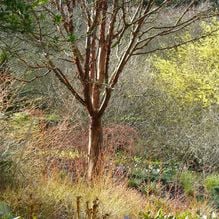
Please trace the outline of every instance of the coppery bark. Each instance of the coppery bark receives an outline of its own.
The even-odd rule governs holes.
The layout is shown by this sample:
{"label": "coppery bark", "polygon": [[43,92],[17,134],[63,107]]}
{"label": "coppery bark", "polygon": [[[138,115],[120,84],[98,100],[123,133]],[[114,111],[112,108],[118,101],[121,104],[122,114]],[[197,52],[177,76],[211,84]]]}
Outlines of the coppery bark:
{"label": "coppery bark", "polygon": [[88,153],[88,179],[90,180],[94,177],[101,175],[102,165],[103,153],[102,155],[103,149],[103,131],[101,117],[97,117],[93,116],[95,117],[90,117],[89,128],[89,134]]}

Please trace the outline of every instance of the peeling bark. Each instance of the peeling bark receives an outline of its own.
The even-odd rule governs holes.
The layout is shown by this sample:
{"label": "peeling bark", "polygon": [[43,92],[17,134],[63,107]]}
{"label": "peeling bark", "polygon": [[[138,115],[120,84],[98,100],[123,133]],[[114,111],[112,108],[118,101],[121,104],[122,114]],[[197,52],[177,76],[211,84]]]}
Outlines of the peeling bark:
{"label": "peeling bark", "polygon": [[102,168],[102,160],[103,140],[103,131],[102,126],[101,117],[90,117],[89,132],[88,154],[88,171],[87,175],[89,180],[99,175],[100,175]]}

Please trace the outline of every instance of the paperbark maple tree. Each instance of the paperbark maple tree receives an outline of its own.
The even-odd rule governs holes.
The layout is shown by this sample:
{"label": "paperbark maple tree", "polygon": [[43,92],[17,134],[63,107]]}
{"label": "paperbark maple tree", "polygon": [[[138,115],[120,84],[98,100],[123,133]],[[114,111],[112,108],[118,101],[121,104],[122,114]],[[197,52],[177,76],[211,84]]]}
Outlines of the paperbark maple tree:
{"label": "paperbark maple tree", "polygon": [[[215,16],[216,12],[208,8],[197,11],[194,5],[196,1],[192,1],[187,5],[181,6],[181,12],[171,17],[170,22],[161,22],[159,17],[161,14],[168,19],[168,13],[174,13],[174,1],[168,0],[163,0],[158,4],[153,0],[114,0],[110,1],[104,0],[41,0],[33,2],[33,6],[31,12],[35,23],[34,32],[20,33],[26,35],[36,42],[35,45],[42,49],[44,58],[42,62],[29,62],[20,56],[16,57],[25,65],[33,69],[47,69],[46,73],[54,73],[59,80],[84,107],[87,111],[89,116],[88,170],[88,178],[90,179],[100,173],[102,157],[103,141],[103,137],[102,118],[107,108],[114,89],[126,65],[133,56],[144,54],[150,54],[157,51],[174,48],[201,38],[206,35],[174,42],[165,46],[154,43],[155,41],[179,32],[198,21]],[[50,47],[45,43],[47,39],[41,19],[41,14],[46,14],[51,21],[55,31],[57,40],[67,47],[60,52],[62,62],[68,62],[72,66],[72,70],[75,74],[76,85],[69,80],[68,75],[51,54]],[[80,25],[76,24],[79,18]]]}

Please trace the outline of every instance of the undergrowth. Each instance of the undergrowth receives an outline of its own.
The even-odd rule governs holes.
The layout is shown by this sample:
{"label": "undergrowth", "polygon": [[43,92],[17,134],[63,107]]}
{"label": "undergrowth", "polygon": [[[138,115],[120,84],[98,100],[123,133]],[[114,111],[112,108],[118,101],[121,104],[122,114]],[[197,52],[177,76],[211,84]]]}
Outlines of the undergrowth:
{"label": "undergrowth", "polygon": [[[77,141],[84,131],[77,128],[75,130],[70,123],[59,123],[54,126],[41,129],[42,124],[40,119],[30,115],[20,116],[15,115],[7,123],[11,125],[11,128],[6,130],[7,135],[1,135],[5,140],[1,149],[0,166],[3,170],[0,174],[1,179],[0,190],[0,215],[4,213],[3,219],[10,219],[18,216],[22,219],[31,218],[37,219],[92,218],[138,218],[149,219],[155,218],[159,219],[170,218],[185,219],[189,218],[193,219],[206,217],[214,218],[215,210],[209,204],[209,200],[215,201],[211,198],[212,193],[216,199],[218,183],[218,176],[211,176],[207,177],[203,184],[206,191],[206,199],[200,201],[195,197],[196,179],[190,172],[183,172],[179,178],[179,183],[182,190],[177,196],[169,189],[168,191],[165,186],[175,182],[178,171],[178,167],[175,163],[173,166],[163,165],[158,162],[153,162],[145,161],[143,157],[133,156],[133,151],[124,150],[119,143],[116,151],[124,151],[124,160],[121,155],[113,154],[110,150],[106,152],[106,166],[103,167],[103,175],[95,181],[88,183],[85,177],[86,159],[86,153],[83,147],[86,143],[86,139],[82,142],[71,144],[72,135]],[[123,145],[134,144],[131,140],[124,141],[120,140]],[[23,124],[20,120],[25,121],[25,131],[21,130],[17,132]],[[31,134],[27,135],[28,130],[33,126]],[[119,134],[117,133],[122,128],[116,128],[115,136]],[[112,132],[112,127],[107,130]],[[128,139],[124,134],[124,139]],[[129,164],[133,165],[132,169]]]}

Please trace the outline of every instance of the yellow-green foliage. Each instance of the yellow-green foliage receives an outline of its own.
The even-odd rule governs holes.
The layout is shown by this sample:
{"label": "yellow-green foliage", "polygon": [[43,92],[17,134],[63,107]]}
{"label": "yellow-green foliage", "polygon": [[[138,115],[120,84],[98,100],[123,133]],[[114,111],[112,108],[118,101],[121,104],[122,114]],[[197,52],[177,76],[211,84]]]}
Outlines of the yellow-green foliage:
{"label": "yellow-green foliage", "polygon": [[[177,48],[179,49],[168,51],[165,58],[156,56],[154,59],[154,65],[159,74],[156,78],[159,85],[166,93],[173,97],[181,103],[186,105],[191,104],[198,103],[205,107],[206,107],[214,103],[219,103],[219,91],[218,93],[219,77],[219,30],[213,36],[205,38],[198,42]],[[219,22],[216,22],[216,24],[210,26],[210,25],[203,24],[204,31],[208,31],[219,27]]]}
{"label": "yellow-green foliage", "polygon": [[204,182],[205,188],[206,188],[208,192],[212,192],[214,189],[218,187],[219,189],[219,173],[218,175],[214,174],[207,176]]}

